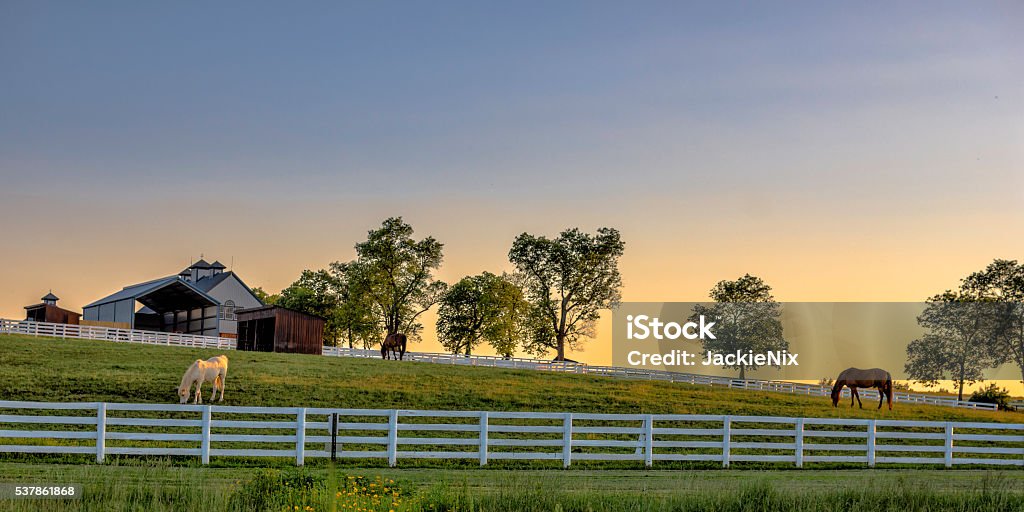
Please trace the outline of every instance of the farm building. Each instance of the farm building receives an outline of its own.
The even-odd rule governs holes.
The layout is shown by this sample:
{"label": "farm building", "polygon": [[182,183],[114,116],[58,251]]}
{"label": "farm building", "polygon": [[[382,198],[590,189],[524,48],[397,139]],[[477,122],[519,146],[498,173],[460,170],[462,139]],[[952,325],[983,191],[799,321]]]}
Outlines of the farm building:
{"label": "farm building", "polygon": [[238,311],[238,338],[237,349],[242,350],[269,352],[284,352],[322,355],[325,319],[279,306],[264,306]]}
{"label": "farm building", "polygon": [[51,292],[41,298],[41,303],[29,306],[25,306],[26,314],[26,320],[30,321],[69,324],[78,325],[81,314],[61,308],[56,304],[59,299]]}
{"label": "farm building", "polygon": [[83,309],[83,324],[235,338],[237,333],[236,313],[238,309],[259,307],[263,304],[234,272],[225,271],[225,266],[217,262],[209,263],[201,259],[177,274],[130,286],[87,305]]}

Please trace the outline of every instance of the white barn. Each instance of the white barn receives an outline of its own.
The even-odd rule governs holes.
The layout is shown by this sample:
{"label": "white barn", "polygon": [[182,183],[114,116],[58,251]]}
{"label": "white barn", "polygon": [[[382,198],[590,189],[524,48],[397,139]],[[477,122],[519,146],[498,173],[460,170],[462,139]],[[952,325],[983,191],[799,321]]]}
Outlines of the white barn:
{"label": "white barn", "polygon": [[176,275],[128,286],[117,292],[86,305],[83,309],[82,324],[114,326],[125,328],[208,335],[233,338],[237,336],[237,323],[235,313],[238,309],[259,307],[263,305],[246,284],[233,271],[225,271],[225,266],[216,261],[212,264],[201,259]]}

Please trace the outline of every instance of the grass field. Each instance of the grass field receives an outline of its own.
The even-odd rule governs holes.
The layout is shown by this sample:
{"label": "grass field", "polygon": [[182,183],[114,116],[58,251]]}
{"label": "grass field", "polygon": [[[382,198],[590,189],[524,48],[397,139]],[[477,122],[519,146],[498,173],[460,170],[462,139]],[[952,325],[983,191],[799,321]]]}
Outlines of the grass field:
{"label": "grass field", "polygon": [[211,511],[262,510],[320,511],[337,510],[388,511],[648,511],[688,510],[761,511],[873,510],[906,512],[932,510],[985,511],[1017,511],[1024,507],[1024,472],[911,470],[783,471],[540,471],[388,469],[362,471],[217,469],[209,468],[89,466],[65,466],[0,463],[0,482],[80,484],[84,487],[81,500],[0,500],[0,508],[13,511],[46,510],[207,510]]}
{"label": "grass field", "polygon": [[[438,464],[395,469],[351,462],[333,471],[320,464],[304,469],[287,467],[289,461],[215,464],[209,467],[170,458],[109,458],[107,465],[61,464],[62,458],[25,456],[0,461],[0,483],[39,484],[77,483],[84,486],[82,500],[0,500],[0,510],[106,510],[447,511],[621,511],[718,510],[723,511],[916,510],[1007,511],[1024,509],[1024,471],[901,469],[789,470],[642,470],[613,465],[598,469],[546,470],[527,465],[514,470],[498,465],[484,469]],[[482,410],[518,410],[631,413],[693,413],[1021,422],[1020,414],[897,404],[895,410],[832,408],[828,398],[530,371],[301,355],[231,352],[225,405]],[[193,360],[218,355],[219,351],[0,335],[0,397],[15,400],[173,403],[181,373]]]}
{"label": "grass field", "polygon": [[[633,413],[674,413],[912,419],[954,421],[964,420],[1021,422],[1023,414],[897,403],[894,410],[833,408],[828,398],[736,390],[660,382],[637,381],[523,370],[516,370],[291,354],[275,354],[231,351],[225,405],[474,410],[503,410]],[[221,351],[79,340],[60,340],[14,335],[0,335],[0,396],[10,400],[176,403],[175,390],[185,369],[197,358],[209,358]]]}

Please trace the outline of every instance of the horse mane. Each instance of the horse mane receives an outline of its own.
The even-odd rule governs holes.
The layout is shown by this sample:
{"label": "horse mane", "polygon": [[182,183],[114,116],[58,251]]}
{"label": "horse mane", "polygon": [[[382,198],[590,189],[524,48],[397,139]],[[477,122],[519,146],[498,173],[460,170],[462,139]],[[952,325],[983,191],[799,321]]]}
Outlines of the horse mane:
{"label": "horse mane", "polygon": [[192,383],[196,380],[199,366],[202,360],[196,359],[190,366],[186,371],[183,376],[180,384],[178,389],[184,389],[187,384],[190,388]]}
{"label": "horse mane", "polygon": [[832,388],[832,393],[831,391],[832,396],[837,395],[841,390],[846,380],[842,378],[842,372],[837,378]]}

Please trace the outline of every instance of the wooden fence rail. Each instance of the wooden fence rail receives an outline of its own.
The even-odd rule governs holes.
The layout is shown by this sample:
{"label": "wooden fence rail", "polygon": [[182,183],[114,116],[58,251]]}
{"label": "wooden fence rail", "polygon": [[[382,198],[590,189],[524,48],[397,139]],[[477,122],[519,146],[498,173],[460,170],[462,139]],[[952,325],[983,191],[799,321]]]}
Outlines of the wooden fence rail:
{"label": "wooden fence rail", "polygon": [[[405,356],[406,360],[439,364],[463,365],[559,372],[643,380],[655,380],[678,383],[727,387],[733,389],[779,392],[812,396],[830,396],[830,388],[812,384],[779,381],[747,380],[725,377],[632,368],[587,365],[579,363],[523,358],[505,358],[493,356],[467,356],[438,353],[408,352]],[[171,346],[203,348],[236,349],[236,339],[147,331],[0,319],[0,334],[8,333],[71,339],[86,339]],[[896,391],[893,400],[899,402],[987,410],[997,410],[996,404],[965,401],[956,397]],[[323,355],[338,357],[379,358],[379,351],[323,346]],[[879,400],[878,392],[872,389],[859,391],[863,400]],[[849,400],[849,389],[843,389],[842,397]]]}
{"label": "wooden fence rail", "polygon": [[748,462],[802,466],[812,463],[896,464],[1024,466],[1024,424],[714,415],[675,415],[476,411],[398,410],[109,403],[67,403],[0,401],[0,453],[89,454],[102,463],[108,455],[191,456],[206,464],[214,457],[289,458],[299,465],[312,458],[383,459],[393,467],[402,459],[471,459],[483,466],[494,460],[552,461],[567,468],[576,461],[634,461],[648,467],[663,461],[709,462],[728,467],[733,463]]}

